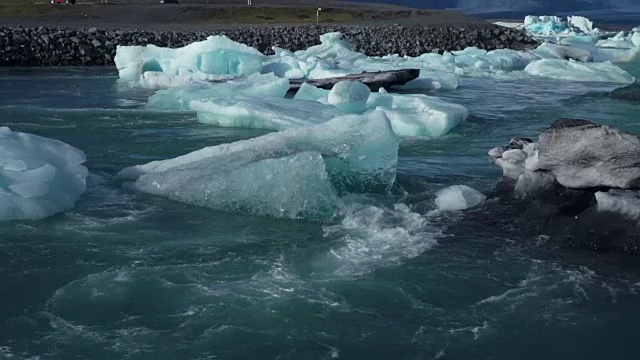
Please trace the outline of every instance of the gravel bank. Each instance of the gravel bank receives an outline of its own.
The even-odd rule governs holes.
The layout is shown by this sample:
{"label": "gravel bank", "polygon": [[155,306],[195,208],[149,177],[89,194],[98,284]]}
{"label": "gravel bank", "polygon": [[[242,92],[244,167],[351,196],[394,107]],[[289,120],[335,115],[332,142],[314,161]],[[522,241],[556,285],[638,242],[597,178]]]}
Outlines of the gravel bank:
{"label": "gravel bank", "polygon": [[11,67],[24,66],[97,66],[112,65],[117,45],[143,45],[152,44],[163,47],[181,47],[193,42],[204,40],[208,35],[223,34],[234,40],[254,47],[266,54],[272,53],[271,46],[277,46],[292,50],[300,50],[319,43],[319,35],[331,31],[341,31],[353,45],[354,49],[370,56],[397,54],[415,56],[425,53],[458,50],[473,46],[489,50],[505,48],[520,50],[536,46],[534,40],[517,30],[488,25],[484,26],[472,25],[463,27],[455,26],[433,26],[429,27],[392,25],[374,27],[337,25],[335,26],[284,26],[239,28],[224,31],[177,32],[161,31],[111,30],[93,28],[89,29],[72,30],[46,27],[0,27],[0,66]]}

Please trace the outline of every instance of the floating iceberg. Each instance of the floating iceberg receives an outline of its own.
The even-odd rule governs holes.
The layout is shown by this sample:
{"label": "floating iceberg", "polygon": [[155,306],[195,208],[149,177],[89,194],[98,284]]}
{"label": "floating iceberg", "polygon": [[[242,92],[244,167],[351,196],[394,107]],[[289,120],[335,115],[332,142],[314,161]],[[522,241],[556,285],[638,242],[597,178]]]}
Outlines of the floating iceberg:
{"label": "floating iceberg", "polygon": [[203,101],[214,98],[225,97],[235,94],[241,94],[249,96],[259,96],[284,97],[289,89],[289,80],[284,78],[280,78],[272,74],[256,74],[224,82],[195,85],[177,89],[168,89],[158,91],[148,99],[147,108],[166,110],[190,110],[189,105],[192,100],[198,100]]}
{"label": "floating iceberg", "polygon": [[254,96],[238,96],[234,97],[222,97],[206,101],[191,101],[190,109],[197,112],[198,122],[224,127],[235,127],[261,129],[282,130],[291,128],[323,123],[335,118],[346,114],[335,107],[317,102],[305,100],[294,100],[274,97]]}
{"label": "floating iceberg", "polygon": [[620,65],[614,66],[612,62],[596,63],[582,63],[571,60],[549,59],[542,59],[530,63],[525,69],[526,72],[532,75],[547,77],[560,80],[566,80],[580,82],[604,82],[611,83],[630,84],[634,82],[635,78],[629,73],[620,68]]}
{"label": "floating iceberg", "polygon": [[[447,134],[456,126],[467,118],[469,114],[467,109],[463,106],[447,102],[438,98],[420,94],[391,94],[382,89],[378,92],[371,93],[366,104],[368,111],[380,110],[385,112],[395,133],[399,136],[420,136],[439,137]],[[293,99],[315,100],[327,104],[330,91],[316,88],[310,85],[304,84]]]}
{"label": "floating iceberg", "polygon": [[368,109],[375,109],[384,111],[391,122],[391,125],[395,133],[399,136],[418,136],[439,137],[448,134],[452,129],[465,120],[469,115],[468,111],[464,106],[447,102],[438,98],[424,95],[394,94],[383,92],[372,93],[367,104]]}
{"label": "floating iceberg", "polygon": [[358,81],[340,81],[334,85],[327,95],[327,102],[332,105],[348,113],[360,113],[364,111],[371,92],[367,86]]}
{"label": "floating iceberg", "polygon": [[636,46],[615,59],[611,60],[612,64],[618,67],[627,73],[637,78],[640,78],[640,46]]}
{"label": "floating iceberg", "polygon": [[[355,192],[388,191],[395,180],[395,171],[399,142],[383,112],[376,112],[365,115],[354,115],[338,117],[323,124],[303,127],[272,133],[256,138],[206,148],[175,158],[122,169],[119,176],[135,180],[133,187],[138,190],[169,197],[183,202],[231,211],[235,209],[226,207],[226,191],[214,189],[221,183],[235,182],[240,184],[253,181],[254,177],[248,179],[238,175],[253,173],[258,180],[264,182],[267,177],[276,176],[266,164],[280,164],[282,173],[286,164],[299,165],[301,157],[280,162],[270,162],[256,165],[265,160],[280,159],[307,152],[321,154],[331,183],[338,192]],[[281,181],[270,182],[274,188],[262,187],[261,192],[281,196],[281,189],[303,185]],[[318,176],[320,171],[314,167],[313,174],[301,174],[297,179]],[[252,196],[247,196],[244,207],[252,207]],[[280,209],[287,206],[274,199],[274,205]],[[263,210],[270,205],[259,203],[254,206]],[[301,191],[299,196],[317,196]],[[268,194],[255,199],[261,202]],[[248,184],[253,190],[258,187]],[[217,196],[210,196],[212,190]],[[278,211],[268,211],[272,215]],[[285,209],[283,213],[292,213]]]}
{"label": "floating iceberg", "polygon": [[353,64],[356,60],[364,59],[368,58],[365,54],[353,51],[349,42],[343,39],[342,33],[338,32],[330,32],[320,36],[321,44],[310,47],[307,49],[293,52],[275,47],[273,49],[276,54],[267,58],[263,68],[263,72],[272,72],[278,76],[294,79],[306,78],[311,79],[316,79],[341,76],[360,73],[364,70]]}
{"label": "floating iceberg", "polygon": [[586,18],[581,16],[569,16],[564,20],[557,16],[525,16],[523,27],[530,35],[537,36],[554,36],[579,38],[583,38],[589,41],[594,41],[596,37],[602,34],[601,30],[593,27],[593,22]]}
{"label": "floating iceberg", "polygon": [[114,60],[119,73],[120,79],[128,81],[138,81],[145,72],[163,72],[176,76],[180,71],[199,72],[206,74],[239,76],[261,72],[263,60],[267,58],[256,49],[234,41],[225,36],[209,36],[205,41],[195,42],[184,47],[175,49],[158,47],[154,45],[140,46],[118,46]]}
{"label": "floating iceberg", "polygon": [[633,33],[628,35],[623,31],[621,31],[611,38],[599,40],[596,45],[599,47],[611,48],[624,49],[629,49],[635,47],[632,40],[634,35]]}
{"label": "floating iceberg", "polygon": [[576,60],[583,62],[589,62],[593,61],[593,55],[587,50],[581,49],[571,46],[561,45],[549,43],[543,43],[534,50],[532,52],[536,55],[544,59],[558,59],[567,60],[571,59]]}
{"label": "floating iceberg", "polygon": [[439,210],[448,211],[456,211],[474,207],[485,201],[486,196],[472,188],[464,185],[455,185],[440,190],[436,192],[435,204]]}
{"label": "floating iceberg", "polygon": [[0,220],[11,220],[42,219],[71,208],[84,192],[86,188],[87,169],[82,165],[86,159],[83,152],[69,145],[59,141],[21,132],[12,132],[8,127],[0,127]]}

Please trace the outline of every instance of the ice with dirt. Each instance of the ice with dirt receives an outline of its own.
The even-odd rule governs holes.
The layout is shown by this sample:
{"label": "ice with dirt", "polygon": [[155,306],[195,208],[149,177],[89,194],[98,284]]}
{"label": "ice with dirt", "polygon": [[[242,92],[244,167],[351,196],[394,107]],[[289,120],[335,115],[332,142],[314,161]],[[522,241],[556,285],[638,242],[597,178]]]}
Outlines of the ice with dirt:
{"label": "ice with dirt", "polygon": [[279,97],[259,96],[230,96],[201,101],[195,100],[190,102],[189,109],[197,112],[197,118],[199,122],[222,127],[233,127],[275,130],[279,131],[291,128],[323,123],[339,116],[346,115],[346,113],[333,106],[307,100],[292,100]]}
{"label": "ice with dirt", "polygon": [[13,220],[36,220],[46,218],[54,214],[70,209],[85,191],[86,187],[87,168],[82,165],[86,159],[84,152],[60,141],[22,132],[13,132],[7,127],[0,127],[0,221]]}
{"label": "ice with dirt", "polygon": [[204,101],[210,99],[225,97],[235,94],[240,94],[248,96],[255,96],[284,97],[289,89],[289,80],[287,79],[278,77],[272,74],[255,74],[224,82],[192,85],[176,89],[171,89],[159,90],[148,99],[147,104],[147,108],[166,110],[190,110],[189,103],[194,100]]}
{"label": "ice with dirt", "polygon": [[182,72],[200,73],[212,75],[229,75],[233,76],[248,75],[260,72],[262,68],[262,63],[266,57],[256,49],[234,41],[225,36],[218,35],[208,37],[206,40],[192,43],[182,48],[164,48],[153,45],[141,46],[118,46],[114,60],[121,80],[128,81],[139,81],[146,72],[159,72],[176,75]]}
{"label": "ice with dirt", "polygon": [[462,210],[477,206],[486,200],[486,196],[474,189],[465,185],[455,185],[440,190],[436,192],[436,196],[435,203],[438,210],[447,211],[455,211]]}
{"label": "ice with dirt", "polygon": [[[351,192],[387,192],[395,180],[395,172],[399,142],[383,112],[376,112],[365,115],[351,115],[339,117],[323,124],[302,127],[272,133],[255,138],[201,149],[173,159],[162,160],[123,169],[118,175],[135,181],[132,186],[137,190],[164,196],[187,203],[228,211],[235,211],[240,208],[249,213],[267,214],[273,216],[315,218],[319,211],[310,210],[311,216],[298,209],[304,204],[327,203],[316,198],[329,196],[327,192],[317,193],[305,185],[323,189],[328,188],[312,179],[319,177],[325,170],[332,186],[338,193]],[[299,186],[301,191],[290,190],[296,194],[286,202],[279,200],[287,190]],[[304,159],[314,166],[302,165]],[[298,184],[309,180],[311,185]]]}

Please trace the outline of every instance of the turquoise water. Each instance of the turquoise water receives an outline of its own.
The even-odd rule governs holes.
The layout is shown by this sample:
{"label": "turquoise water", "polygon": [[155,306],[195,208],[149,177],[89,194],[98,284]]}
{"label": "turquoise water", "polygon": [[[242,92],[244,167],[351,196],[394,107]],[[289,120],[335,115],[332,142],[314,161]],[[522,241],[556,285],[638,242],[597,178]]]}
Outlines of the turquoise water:
{"label": "turquoise water", "polygon": [[[534,137],[558,117],[581,117],[640,133],[639,107],[601,95],[615,86],[534,80],[462,79],[460,89],[437,94],[444,99],[465,105],[473,116],[444,139],[409,139],[401,143],[398,178],[391,195],[352,196],[345,219],[329,224],[260,218],[218,212],[126,190],[116,175],[123,167],[176,156],[204,147],[257,136],[265,131],[217,128],[197,123],[193,114],[153,112],[141,109],[150,92],[117,85],[115,71],[100,69],[4,70],[0,75],[0,126],[61,140],[86,151],[90,173],[87,192],[73,210],[39,222],[0,222],[0,358],[81,359],[331,359],[568,359],[635,358],[636,329],[640,319],[640,264],[636,255],[637,229],[614,216],[549,210],[549,205],[515,200],[499,189],[501,170],[488,162],[487,151],[514,136]],[[485,205],[459,214],[432,215],[434,192],[446,185],[467,184],[490,195]]]}

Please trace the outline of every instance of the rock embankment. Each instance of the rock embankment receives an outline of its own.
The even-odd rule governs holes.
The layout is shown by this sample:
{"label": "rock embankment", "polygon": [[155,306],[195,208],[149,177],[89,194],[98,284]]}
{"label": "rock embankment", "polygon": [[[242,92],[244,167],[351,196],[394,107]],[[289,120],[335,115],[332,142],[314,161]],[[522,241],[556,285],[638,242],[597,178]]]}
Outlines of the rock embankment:
{"label": "rock embankment", "polygon": [[535,46],[536,41],[517,30],[492,26],[477,26],[459,27],[381,26],[375,27],[335,25],[337,26],[283,26],[239,28],[234,30],[198,32],[139,31],[129,30],[107,30],[94,28],[81,30],[71,30],[45,27],[31,28],[18,27],[12,28],[0,27],[0,66],[72,66],[89,65],[93,66],[112,65],[117,45],[143,45],[152,44],[163,47],[181,47],[193,42],[203,40],[210,35],[223,34],[234,40],[256,48],[266,54],[272,53],[272,45],[296,51],[319,43],[319,35],[332,31],[340,31],[353,45],[354,50],[373,56],[392,54],[415,56],[425,53],[459,50],[472,46],[488,50],[506,48],[519,50]]}

